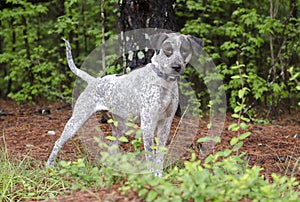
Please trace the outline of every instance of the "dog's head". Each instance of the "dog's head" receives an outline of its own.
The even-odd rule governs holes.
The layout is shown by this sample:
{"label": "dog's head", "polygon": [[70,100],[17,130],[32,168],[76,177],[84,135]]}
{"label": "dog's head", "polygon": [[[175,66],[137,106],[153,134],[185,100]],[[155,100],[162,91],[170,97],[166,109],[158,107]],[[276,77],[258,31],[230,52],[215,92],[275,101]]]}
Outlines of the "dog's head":
{"label": "dog's head", "polygon": [[152,63],[159,67],[160,71],[167,74],[183,74],[186,66],[189,62],[192,56],[193,52],[196,52],[204,46],[203,40],[197,38],[190,35],[185,35],[174,33],[162,33],[158,34],[151,38],[151,42],[155,50],[157,50],[151,60]]}

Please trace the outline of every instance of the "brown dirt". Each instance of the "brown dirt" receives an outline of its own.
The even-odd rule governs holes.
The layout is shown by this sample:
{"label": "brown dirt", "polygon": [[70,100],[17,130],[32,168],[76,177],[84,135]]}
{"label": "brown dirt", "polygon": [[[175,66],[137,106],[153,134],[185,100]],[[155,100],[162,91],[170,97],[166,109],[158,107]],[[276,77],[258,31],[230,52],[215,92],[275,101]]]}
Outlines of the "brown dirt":
{"label": "brown dirt", "polygon": [[[35,106],[25,105],[17,105],[13,102],[8,100],[0,100],[0,126],[3,138],[0,141],[0,147],[6,145],[8,153],[16,157],[27,155],[39,161],[42,166],[46,161],[56,140],[60,135],[65,124],[71,115],[72,109],[70,105],[60,103],[48,104],[50,105],[40,104]],[[268,125],[250,124],[248,131],[252,132],[251,136],[244,141],[244,145],[241,150],[247,153],[248,162],[250,166],[257,165],[265,169],[262,172],[266,179],[272,181],[271,173],[289,176],[293,175],[300,181],[300,174],[298,161],[300,160],[300,112],[278,117]],[[106,189],[99,190],[92,194],[88,192],[76,191],[70,194],[57,198],[57,201],[98,201],[99,198],[109,201],[141,201],[134,192],[126,196],[122,196],[117,186],[113,186],[110,190]],[[59,154],[58,160],[75,160],[82,156],[82,146],[79,139],[74,138],[67,143]],[[237,134],[226,129],[228,125],[234,121],[228,116],[222,135],[222,142],[216,146],[216,150],[228,148],[230,139]],[[39,109],[50,109],[50,114],[41,115]],[[55,135],[49,135],[47,131],[55,131]],[[204,129],[198,133],[200,134],[206,133]],[[206,123],[202,123],[201,127],[205,128]],[[197,144],[193,149],[197,152]]]}

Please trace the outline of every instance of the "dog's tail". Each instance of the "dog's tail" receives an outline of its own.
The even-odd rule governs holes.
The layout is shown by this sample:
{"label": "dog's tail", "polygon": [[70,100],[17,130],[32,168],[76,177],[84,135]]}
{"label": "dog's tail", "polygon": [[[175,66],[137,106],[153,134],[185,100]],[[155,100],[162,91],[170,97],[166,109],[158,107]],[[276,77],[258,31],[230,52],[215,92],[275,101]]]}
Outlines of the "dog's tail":
{"label": "dog's tail", "polygon": [[92,76],[76,67],[76,66],[73,60],[72,56],[70,43],[65,39],[62,39],[65,41],[66,47],[66,51],[67,59],[69,67],[73,73],[88,83],[89,83],[95,79],[96,78]]}

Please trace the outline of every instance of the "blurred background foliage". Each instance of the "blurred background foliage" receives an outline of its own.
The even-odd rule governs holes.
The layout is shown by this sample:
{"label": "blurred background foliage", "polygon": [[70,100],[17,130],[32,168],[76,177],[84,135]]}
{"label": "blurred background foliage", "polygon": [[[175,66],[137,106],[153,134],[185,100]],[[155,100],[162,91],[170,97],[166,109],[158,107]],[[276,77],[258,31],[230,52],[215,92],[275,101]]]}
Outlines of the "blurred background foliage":
{"label": "blurred background foliage", "polygon": [[[171,28],[185,34],[190,34],[200,38],[205,42],[205,50],[212,58],[222,76],[226,91],[229,109],[234,109],[238,104],[238,93],[240,89],[246,87],[250,89],[246,99],[247,108],[244,110],[251,116],[259,112],[266,115],[280,113],[298,109],[300,100],[300,75],[300,4],[298,0],[281,1],[277,0],[248,1],[244,0],[167,0],[166,4],[173,5],[167,9],[173,9],[169,16],[176,25]],[[84,0],[50,0],[46,1],[32,0],[0,0],[0,97],[13,99],[19,102],[34,102],[42,100],[53,101],[57,100],[68,101],[71,96],[75,77],[70,71],[66,63],[63,37],[69,40],[73,47],[73,54],[76,64],[80,65],[91,51],[105,40],[124,31],[124,6],[128,6],[136,15],[143,17],[147,11],[151,13],[154,4],[161,4],[156,7],[163,9],[165,4],[161,1],[145,0],[108,0],[104,1]],[[208,95],[203,84],[197,82],[195,71],[191,70],[187,72],[189,79],[195,82],[194,87],[199,94],[199,98],[206,99]]]}

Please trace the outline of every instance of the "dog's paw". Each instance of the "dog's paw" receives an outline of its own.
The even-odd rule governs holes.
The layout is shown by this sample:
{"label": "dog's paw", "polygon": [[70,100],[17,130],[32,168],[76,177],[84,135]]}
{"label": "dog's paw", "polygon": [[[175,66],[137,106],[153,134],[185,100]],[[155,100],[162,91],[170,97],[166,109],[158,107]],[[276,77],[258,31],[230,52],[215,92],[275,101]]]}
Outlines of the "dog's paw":
{"label": "dog's paw", "polygon": [[46,170],[49,169],[53,169],[54,167],[54,162],[51,162],[47,161],[44,167]]}
{"label": "dog's paw", "polygon": [[161,178],[163,177],[162,171],[155,171],[154,174],[154,176]]}

